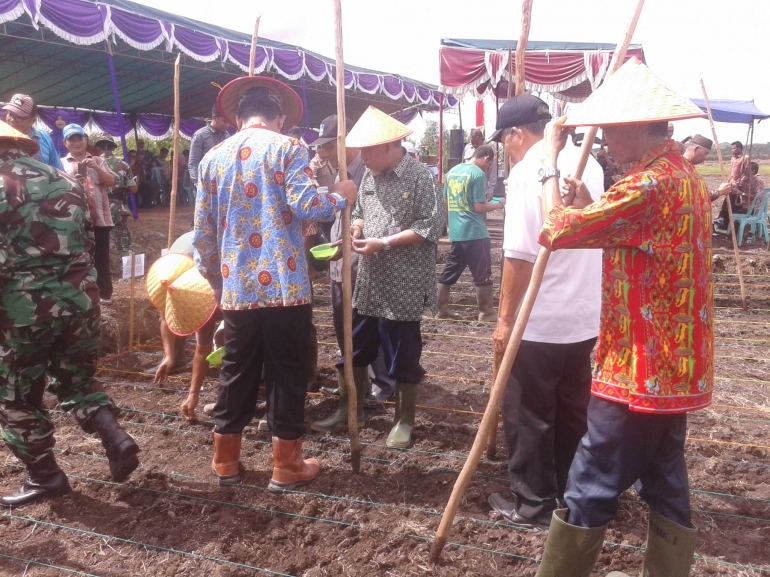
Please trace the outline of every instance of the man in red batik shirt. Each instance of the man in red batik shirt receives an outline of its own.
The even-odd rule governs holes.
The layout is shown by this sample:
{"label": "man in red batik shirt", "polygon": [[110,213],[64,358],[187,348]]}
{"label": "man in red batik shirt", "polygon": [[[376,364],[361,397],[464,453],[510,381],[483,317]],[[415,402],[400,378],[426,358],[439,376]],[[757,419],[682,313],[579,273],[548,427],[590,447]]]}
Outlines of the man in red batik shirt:
{"label": "man in red batik shirt", "polygon": [[582,182],[568,177],[563,191],[554,177],[544,181],[543,196],[552,200],[553,207],[541,233],[540,243],[550,249],[603,248],[602,299],[599,338],[588,415],[588,429],[573,460],[564,497],[567,509],[555,510],[538,576],[588,576],[600,551],[607,525],[618,511],[620,495],[633,485],[651,510],[643,576],[687,577],[691,566],[697,531],[691,524],[688,481],[684,450],[687,412],[705,408],[710,404],[713,384],[713,279],[711,271],[711,224],[709,191],[690,163],[679,152],[677,143],[667,138],[667,121],[703,115],[690,101],[674,93],[637,60],[624,65],[566,119],[555,120],[546,128],[544,168],[549,177],[568,136],[564,126],[600,126],[618,163],[633,163],[632,168],[594,203]]}

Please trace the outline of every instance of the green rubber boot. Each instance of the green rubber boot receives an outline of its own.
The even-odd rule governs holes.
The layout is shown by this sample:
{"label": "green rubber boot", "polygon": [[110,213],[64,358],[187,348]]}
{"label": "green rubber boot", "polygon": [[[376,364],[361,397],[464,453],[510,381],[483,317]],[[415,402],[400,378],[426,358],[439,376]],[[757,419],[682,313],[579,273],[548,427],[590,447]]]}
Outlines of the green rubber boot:
{"label": "green rubber boot", "polygon": [[[343,370],[338,370],[339,399],[337,409],[327,418],[319,421],[315,421],[310,424],[311,430],[323,433],[330,432],[340,425],[347,426],[348,416],[348,395]],[[366,367],[354,367],[353,371],[357,394],[357,404],[358,426],[360,428],[364,427],[365,421],[363,406],[364,400],[368,387],[368,375]]]}
{"label": "green rubber boot", "polygon": [[684,527],[656,512],[651,510],[649,518],[647,550],[645,554],[642,577],[685,577],[689,575],[696,544],[697,529]]}
{"label": "green rubber boot", "polygon": [[577,527],[566,522],[568,509],[557,509],[553,514],[543,556],[536,577],[589,577],[602,547],[607,526],[592,528]]}
{"label": "green rubber boot", "polygon": [[415,421],[415,416],[416,404],[418,393],[418,384],[396,383],[396,407],[394,420],[394,424],[388,436],[386,444],[388,447],[401,448],[407,448],[411,446],[412,441],[411,437]]}

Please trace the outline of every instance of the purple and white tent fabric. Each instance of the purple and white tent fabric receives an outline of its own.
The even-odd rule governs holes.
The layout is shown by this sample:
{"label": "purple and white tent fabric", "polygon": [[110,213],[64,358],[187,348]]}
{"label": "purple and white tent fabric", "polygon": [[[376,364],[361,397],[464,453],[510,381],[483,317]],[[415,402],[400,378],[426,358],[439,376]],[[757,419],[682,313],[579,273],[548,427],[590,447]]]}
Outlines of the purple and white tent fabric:
{"label": "purple and white tent fabric", "polygon": [[[122,0],[107,0],[103,2],[87,0],[0,0],[0,24],[28,16],[35,28],[45,27],[67,41],[80,45],[90,45],[119,38],[137,50],[148,51],[162,46],[169,52],[180,51],[196,61],[205,63],[217,61],[230,62],[248,73],[250,45],[243,34],[216,28]],[[260,39],[256,57],[256,73],[273,72],[291,81],[306,77],[317,82],[326,81],[335,85],[335,67],[332,60],[296,47]],[[379,94],[394,100],[404,100],[411,104],[422,104],[433,107],[439,106],[439,90],[433,87],[395,75],[351,67],[345,70],[346,88],[372,95]],[[458,101],[449,95],[445,100],[445,106],[454,107]],[[197,30],[195,25],[209,30]],[[244,41],[234,40],[242,36]]]}

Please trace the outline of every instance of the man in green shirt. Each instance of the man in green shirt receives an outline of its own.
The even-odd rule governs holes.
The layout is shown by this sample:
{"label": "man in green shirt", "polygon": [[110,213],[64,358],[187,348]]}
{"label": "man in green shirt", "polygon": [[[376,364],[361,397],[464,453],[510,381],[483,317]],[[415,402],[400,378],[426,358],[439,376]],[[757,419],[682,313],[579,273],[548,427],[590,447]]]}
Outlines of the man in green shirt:
{"label": "man in green shirt", "polygon": [[505,207],[505,198],[495,204],[486,200],[486,172],[495,160],[494,149],[488,145],[482,145],[477,148],[469,161],[456,166],[447,174],[444,189],[445,204],[448,216],[448,233],[451,245],[444,270],[438,282],[438,318],[456,319],[460,317],[449,309],[450,287],[457,282],[467,266],[471,271],[476,289],[479,314],[478,321],[493,322],[498,318],[493,306],[493,287],[491,277],[491,240],[482,214]]}

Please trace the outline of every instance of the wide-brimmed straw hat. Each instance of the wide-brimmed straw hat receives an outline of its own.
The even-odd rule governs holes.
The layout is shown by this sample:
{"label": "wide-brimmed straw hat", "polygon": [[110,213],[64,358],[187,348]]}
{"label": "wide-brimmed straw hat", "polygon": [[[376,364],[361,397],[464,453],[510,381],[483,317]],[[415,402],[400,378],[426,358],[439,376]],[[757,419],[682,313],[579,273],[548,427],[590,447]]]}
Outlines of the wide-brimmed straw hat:
{"label": "wide-brimmed straw hat", "polygon": [[303,111],[302,101],[298,94],[288,85],[278,80],[261,76],[247,76],[238,78],[228,83],[222,88],[217,97],[217,107],[224,119],[232,126],[237,126],[236,121],[238,106],[242,96],[247,90],[261,88],[266,91],[265,95],[279,104],[286,117],[284,124],[288,127],[294,126],[301,120]]}
{"label": "wide-brimmed straw hat", "polygon": [[16,148],[22,150],[28,154],[33,155],[37,153],[39,149],[38,143],[33,139],[16,130],[6,123],[0,120],[0,141],[11,144]]}
{"label": "wide-brimmed straw hat", "polygon": [[575,106],[563,126],[607,126],[642,123],[661,122],[708,116],[687,98],[678,94],[650,71],[648,67],[635,58],[623,65],[617,72],[606,79],[602,85],[581,104]]}
{"label": "wide-brimmed straw hat", "polygon": [[155,308],[164,313],[166,309],[167,288],[184,273],[195,267],[194,261],[190,256],[182,254],[172,253],[164,256],[159,259],[152,265],[147,274],[145,284],[149,299]]}
{"label": "wide-brimmed straw hat", "polygon": [[370,147],[400,141],[414,132],[405,125],[371,105],[363,114],[350,131],[346,138],[346,146],[356,148]]}
{"label": "wide-brimmed straw hat", "polygon": [[197,331],[211,318],[217,307],[214,292],[209,283],[195,267],[184,273],[171,284],[167,290],[165,316],[166,322],[171,332],[179,336],[185,336]]}

